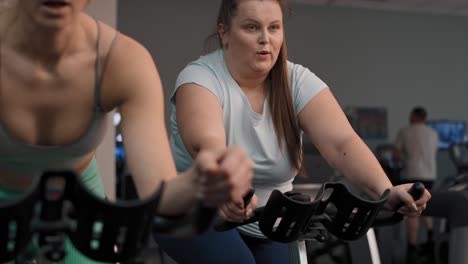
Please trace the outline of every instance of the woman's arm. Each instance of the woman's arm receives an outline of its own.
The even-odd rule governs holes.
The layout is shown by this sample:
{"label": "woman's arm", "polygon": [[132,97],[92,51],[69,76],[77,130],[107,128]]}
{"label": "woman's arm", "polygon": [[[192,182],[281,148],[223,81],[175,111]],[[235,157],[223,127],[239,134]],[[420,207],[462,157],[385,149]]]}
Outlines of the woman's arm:
{"label": "woman's arm", "polygon": [[316,146],[325,159],[329,162],[332,167],[339,169],[341,173],[348,177],[365,189],[365,191],[374,197],[378,197],[387,189],[391,188],[392,185],[375,157],[370,150],[359,137],[351,126],[341,108],[328,88],[325,88],[318,94],[303,108],[299,114],[299,122],[301,127],[310,139]]}
{"label": "woman's arm", "polygon": [[[389,202],[390,206],[395,205],[400,200],[413,207],[414,201],[407,193],[410,186],[402,186],[394,188],[377,160],[372,152],[356,133],[349,123],[346,117],[338,103],[332,94],[329,88],[325,88],[310,101],[299,113],[299,122],[301,127],[330,165],[338,170],[355,183],[362,188],[370,195],[375,198],[380,197],[386,189],[392,189],[392,194]],[[425,196],[421,199],[421,207],[428,200],[430,196],[426,190]]]}
{"label": "woman's arm", "polygon": [[105,79],[107,89],[103,93],[103,98],[107,98],[109,105],[118,107],[122,117],[121,125],[128,166],[140,197],[145,198],[152,194],[160,185],[163,180],[167,182],[165,191],[160,205],[161,212],[168,214],[178,214],[185,213],[199,197],[209,206],[218,206],[230,196],[243,191],[238,188],[239,184],[232,186],[213,186],[213,181],[204,181],[204,177],[210,179],[215,178],[211,174],[222,172],[224,167],[237,166],[248,171],[250,164],[246,156],[242,151],[233,149],[218,151],[208,151],[195,161],[192,167],[178,177],[169,145],[165,124],[163,91],[159,75],[152,57],[144,47],[135,41],[121,34],[111,56]]}
{"label": "woman's arm", "polygon": [[[178,125],[180,134],[186,148],[189,152],[192,158],[198,158],[200,151],[221,151],[226,149],[226,139],[223,121],[223,110],[216,96],[207,89],[196,84],[191,83],[180,86],[176,94],[176,109]],[[245,209],[242,198],[250,187],[253,175],[252,168],[252,163],[250,160],[250,167],[241,166],[233,164],[222,163],[224,173],[226,177],[221,178],[219,184],[227,185],[229,189],[238,189],[240,192],[235,192],[228,198],[233,203],[227,203],[221,209],[221,213],[226,219],[242,221],[255,209],[258,200],[254,196],[251,202]]]}
{"label": "woman's arm", "polygon": [[[207,151],[222,152],[226,150],[226,139],[223,121],[223,113],[222,108],[216,96],[207,89],[196,84],[191,83],[182,85],[178,90],[176,94],[176,109],[179,131],[185,147],[193,158],[197,158],[200,151]],[[242,200],[242,196],[247,192],[250,186],[253,175],[252,171],[252,162],[249,160],[250,166],[235,166],[232,164],[222,164],[225,175],[219,180],[230,189],[239,190],[230,196],[230,200]]]}
{"label": "woman's arm", "polygon": [[176,93],[176,106],[177,122],[180,134],[186,148],[192,157],[195,158],[200,150],[213,150],[218,151],[226,148],[226,139],[223,121],[223,115],[222,108],[216,96],[207,89],[196,84],[188,83],[179,87]]}
{"label": "woman's arm", "polygon": [[[145,48],[135,41],[123,35],[120,35],[110,56],[108,67],[104,75],[103,85],[105,84],[102,96],[103,100],[108,100],[104,105],[118,106],[122,118],[121,123],[122,133],[126,155],[126,161],[133,178],[138,193],[141,198],[146,198],[155,192],[163,180],[171,182],[166,187],[173,190],[164,192],[171,196],[177,194],[177,199],[162,199],[166,201],[171,200],[171,209],[182,212],[191,206],[195,197],[196,190],[192,183],[196,173],[187,173],[187,177],[176,177],[176,171],[169,145],[165,124],[163,90],[159,75],[152,57]],[[167,202],[163,202],[162,209],[168,210]]]}

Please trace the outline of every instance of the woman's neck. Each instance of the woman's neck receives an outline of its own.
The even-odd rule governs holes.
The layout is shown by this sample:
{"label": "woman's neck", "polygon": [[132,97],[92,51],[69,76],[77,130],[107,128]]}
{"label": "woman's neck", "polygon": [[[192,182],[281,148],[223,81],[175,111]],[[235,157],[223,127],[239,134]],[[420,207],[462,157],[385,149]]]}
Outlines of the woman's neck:
{"label": "woman's neck", "polygon": [[230,73],[234,79],[241,88],[245,90],[250,90],[265,89],[265,81],[268,76],[268,74],[254,72],[246,67],[239,67],[235,62],[235,58],[231,58],[226,53],[224,56],[227,67]]}
{"label": "woman's neck", "polygon": [[62,28],[50,28],[39,25],[26,15],[20,12],[8,22],[6,28],[2,31],[4,45],[6,44],[18,52],[33,60],[50,65],[56,64],[62,57],[75,51],[79,44],[76,40],[76,36],[80,34],[78,20],[76,23],[72,23]]}

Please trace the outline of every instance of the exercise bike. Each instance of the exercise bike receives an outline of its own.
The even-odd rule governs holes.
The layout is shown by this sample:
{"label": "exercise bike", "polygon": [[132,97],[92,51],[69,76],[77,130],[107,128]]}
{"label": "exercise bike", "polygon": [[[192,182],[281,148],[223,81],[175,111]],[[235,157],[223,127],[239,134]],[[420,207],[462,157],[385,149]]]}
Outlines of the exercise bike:
{"label": "exercise bike", "polygon": [[454,144],[449,147],[449,154],[458,171],[456,176],[445,182],[431,193],[432,197],[428,203],[427,208],[423,213],[423,215],[434,217],[443,220],[439,233],[442,233],[436,239],[434,243],[435,261],[436,264],[453,264],[468,263],[468,215],[467,211],[468,205],[468,143],[462,143],[460,144]]}
{"label": "exercise bike", "polygon": [[[164,191],[164,184],[150,197],[141,201],[124,201],[110,202],[97,197],[84,186],[73,171],[48,171],[35,179],[31,188],[21,196],[13,200],[0,200],[0,263],[12,261],[19,263],[42,263],[42,260],[53,263],[64,259],[66,255],[65,243],[67,236],[74,247],[91,260],[106,262],[131,263],[145,246],[149,235],[154,232],[178,236],[184,236],[201,233],[209,228],[217,213],[217,209],[204,207],[200,204],[189,214],[178,216],[165,216],[158,213],[158,207],[161,196]],[[38,245],[38,251],[31,255],[24,255],[26,247],[33,239]]]}
{"label": "exercise bike", "polygon": [[[218,231],[224,231],[246,224],[257,222],[262,233],[271,240],[284,243],[300,240],[313,240],[325,242],[331,235],[341,240],[352,241],[359,239],[366,235],[372,226],[388,225],[400,222],[403,218],[402,214],[382,210],[390,191],[386,191],[379,199],[374,201],[361,198],[351,193],[343,183],[324,183],[315,198],[311,201],[310,197],[297,192],[290,192],[282,193],[276,189],[272,192],[265,206],[256,209],[251,218],[241,223],[222,221],[215,224],[214,229]],[[409,192],[415,200],[419,199],[423,194],[425,189],[423,184],[417,183],[412,186]],[[307,263],[306,249],[302,247],[301,252],[300,263]],[[244,204],[248,204],[254,193],[254,189],[244,197]],[[395,208],[396,212],[404,204],[400,204]],[[372,262],[377,261],[376,256],[371,256]]]}

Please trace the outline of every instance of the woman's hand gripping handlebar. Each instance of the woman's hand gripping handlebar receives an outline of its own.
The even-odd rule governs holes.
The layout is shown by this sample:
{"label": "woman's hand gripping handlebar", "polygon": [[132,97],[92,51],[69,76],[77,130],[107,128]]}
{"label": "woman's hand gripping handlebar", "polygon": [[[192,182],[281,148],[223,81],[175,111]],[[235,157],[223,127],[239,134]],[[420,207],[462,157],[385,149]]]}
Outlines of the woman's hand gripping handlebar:
{"label": "woman's hand gripping handlebar", "polygon": [[[405,203],[401,200],[394,208],[393,210],[383,210],[376,218],[372,226],[377,226],[390,225],[395,224],[403,220],[404,215],[398,212],[401,208],[405,206]],[[424,184],[420,182],[416,182],[411,187],[408,192],[415,201],[419,200],[424,194],[425,188]]]}
{"label": "woman's hand gripping handlebar", "polygon": [[[214,229],[217,231],[223,231],[231,229],[236,227],[240,225],[242,225],[253,222],[258,221],[259,214],[262,213],[258,209],[254,210],[251,216],[248,220],[246,220],[243,222],[234,222],[222,220],[219,220],[216,224],[215,222]],[[255,192],[253,188],[249,190],[247,194],[245,194],[243,198],[244,208],[250,203],[253,196]]]}

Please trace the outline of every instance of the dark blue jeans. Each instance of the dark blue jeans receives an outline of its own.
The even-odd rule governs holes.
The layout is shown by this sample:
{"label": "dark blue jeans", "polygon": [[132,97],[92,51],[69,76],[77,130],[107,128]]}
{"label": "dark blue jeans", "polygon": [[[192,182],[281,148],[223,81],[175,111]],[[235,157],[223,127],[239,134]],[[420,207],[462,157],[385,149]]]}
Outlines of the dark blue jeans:
{"label": "dark blue jeans", "polygon": [[288,244],[276,242],[266,239],[258,239],[240,234],[237,230],[233,229],[225,232],[218,232],[211,230],[203,234],[197,236],[182,238],[169,237],[156,234],[153,236],[157,244],[172,258],[180,264],[198,263],[209,264],[236,264],[240,263],[245,264],[287,264],[291,263]]}

